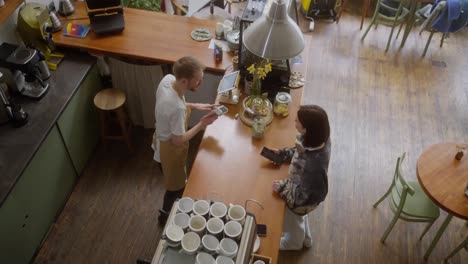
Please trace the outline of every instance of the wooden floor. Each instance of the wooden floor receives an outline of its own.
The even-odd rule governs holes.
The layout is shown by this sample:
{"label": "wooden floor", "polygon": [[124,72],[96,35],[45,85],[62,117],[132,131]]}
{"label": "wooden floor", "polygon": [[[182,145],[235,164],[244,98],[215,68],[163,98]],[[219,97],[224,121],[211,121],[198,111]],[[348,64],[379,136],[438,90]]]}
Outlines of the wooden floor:
{"label": "wooden floor", "polygon": [[[443,48],[438,47],[439,35],[435,37],[425,59],[421,57],[427,35],[420,37],[414,30],[403,49],[399,50],[396,43],[384,54],[389,28],[382,26],[371,30],[365,41],[361,44],[359,27],[360,17],[345,14],[339,24],[317,23],[315,31],[311,33],[313,40],[309,47],[310,61],[303,103],[321,105],[328,111],[332,129],[332,151],[329,180],[329,194],[325,202],[309,216],[313,239],[312,248],[298,252],[280,253],[280,263],[422,263],[424,253],[446,215],[444,211],[421,243],[417,240],[425,224],[397,222],[384,245],[378,242],[393,215],[385,202],[375,210],[370,206],[383,194],[390,184],[397,156],[405,150],[408,154],[403,170],[407,178],[416,181],[415,166],[418,157],[426,147],[433,143],[444,141],[468,141],[468,29],[451,35],[446,41]],[[134,263],[138,257],[152,258],[160,233],[157,223],[157,210],[161,204],[162,192],[160,171],[152,160],[152,152],[149,147],[152,131],[140,131],[133,137],[138,151],[133,155],[128,155],[125,145],[119,143],[107,148],[99,147],[35,260],[35,263]],[[468,229],[462,220],[454,218],[427,263],[439,263],[468,233]],[[451,263],[466,263],[468,254],[463,251],[451,259]]]}

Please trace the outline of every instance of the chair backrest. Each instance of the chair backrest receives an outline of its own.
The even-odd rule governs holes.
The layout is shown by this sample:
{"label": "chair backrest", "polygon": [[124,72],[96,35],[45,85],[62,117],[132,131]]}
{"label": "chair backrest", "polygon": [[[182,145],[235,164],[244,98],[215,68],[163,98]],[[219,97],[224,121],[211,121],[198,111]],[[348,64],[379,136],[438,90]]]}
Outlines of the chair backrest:
{"label": "chair backrest", "polygon": [[376,7],[379,11],[378,10],[379,13],[388,17],[395,17],[398,13],[399,15],[403,7],[403,1],[395,0],[379,0]]}
{"label": "chair backrest", "polygon": [[433,23],[439,15],[440,14],[447,8],[447,2],[445,1],[440,1],[437,5],[432,11],[429,16],[423,23],[420,28],[420,33],[424,30],[430,30],[432,29],[432,25]]}
{"label": "chair backrest", "polygon": [[397,208],[402,208],[405,202],[407,194],[412,195],[415,193],[414,188],[409,185],[406,180],[403,176],[401,172],[401,167],[406,155],[405,151],[401,156],[402,157],[398,157],[394,175],[392,185],[392,192],[391,199],[393,203],[393,205]]}

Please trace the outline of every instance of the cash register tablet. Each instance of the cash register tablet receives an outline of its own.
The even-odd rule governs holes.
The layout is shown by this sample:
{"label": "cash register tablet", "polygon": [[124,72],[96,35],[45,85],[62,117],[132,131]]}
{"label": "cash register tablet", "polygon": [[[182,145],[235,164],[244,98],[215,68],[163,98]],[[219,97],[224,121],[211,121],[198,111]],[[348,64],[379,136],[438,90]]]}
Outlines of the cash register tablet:
{"label": "cash register tablet", "polygon": [[223,76],[223,77],[219,84],[218,89],[218,94],[221,93],[223,93],[234,89],[237,88],[239,82],[240,76],[240,71],[236,71],[229,74]]}

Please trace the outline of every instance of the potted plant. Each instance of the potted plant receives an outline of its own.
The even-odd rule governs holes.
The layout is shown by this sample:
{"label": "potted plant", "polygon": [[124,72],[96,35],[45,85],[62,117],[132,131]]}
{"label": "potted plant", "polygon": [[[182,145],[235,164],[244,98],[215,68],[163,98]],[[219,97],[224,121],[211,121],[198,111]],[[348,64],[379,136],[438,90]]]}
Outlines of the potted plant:
{"label": "potted plant", "polygon": [[123,5],[130,8],[142,9],[145,10],[159,12],[161,9],[161,4],[163,0],[123,0]]}
{"label": "potted plant", "polygon": [[267,118],[266,123],[271,122],[271,118],[272,106],[271,102],[267,98],[267,93],[261,94],[261,82],[271,70],[271,63],[267,60],[263,59],[258,62],[251,64],[247,69],[251,76],[250,92],[250,96],[246,97],[243,102],[243,117],[250,119],[250,122],[243,122],[250,125],[255,118]]}

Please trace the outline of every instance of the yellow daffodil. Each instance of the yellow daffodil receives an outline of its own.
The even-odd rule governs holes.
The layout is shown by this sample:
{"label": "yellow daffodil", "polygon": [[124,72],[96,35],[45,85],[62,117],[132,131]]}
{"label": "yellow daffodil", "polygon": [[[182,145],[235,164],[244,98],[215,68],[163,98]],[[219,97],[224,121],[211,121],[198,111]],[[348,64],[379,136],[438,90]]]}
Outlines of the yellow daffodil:
{"label": "yellow daffodil", "polygon": [[269,63],[265,65],[265,72],[267,73],[271,71],[272,70],[271,63]]}
{"label": "yellow daffodil", "polygon": [[255,65],[253,64],[246,69],[248,70],[250,74],[254,74],[255,70]]}
{"label": "yellow daffodil", "polygon": [[259,76],[263,76],[261,75],[265,74],[264,68],[259,68],[261,67],[257,68],[257,73]]}

